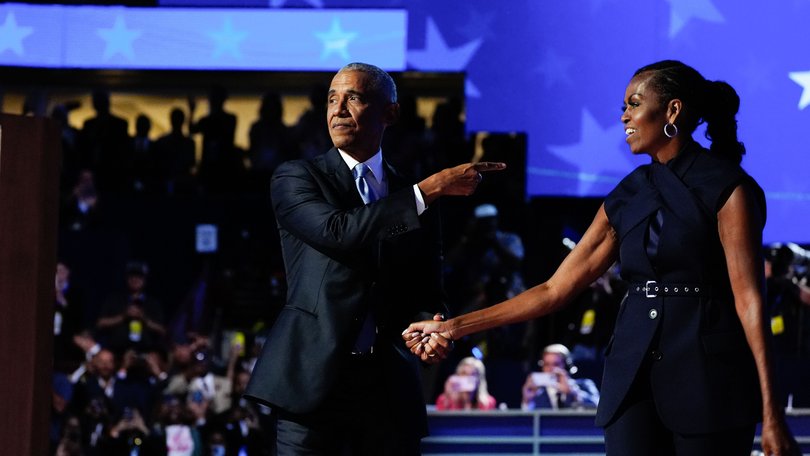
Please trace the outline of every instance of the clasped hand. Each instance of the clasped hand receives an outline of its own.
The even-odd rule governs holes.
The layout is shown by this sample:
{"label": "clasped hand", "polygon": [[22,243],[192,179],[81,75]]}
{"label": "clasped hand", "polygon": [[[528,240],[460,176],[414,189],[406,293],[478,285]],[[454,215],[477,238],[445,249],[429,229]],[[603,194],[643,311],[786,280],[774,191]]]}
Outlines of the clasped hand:
{"label": "clasped hand", "polygon": [[454,345],[452,338],[449,332],[446,328],[446,323],[442,314],[436,314],[433,320],[427,320],[411,324],[402,334],[404,340],[407,348],[424,362],[431,364],[435,364],[447,358]]}

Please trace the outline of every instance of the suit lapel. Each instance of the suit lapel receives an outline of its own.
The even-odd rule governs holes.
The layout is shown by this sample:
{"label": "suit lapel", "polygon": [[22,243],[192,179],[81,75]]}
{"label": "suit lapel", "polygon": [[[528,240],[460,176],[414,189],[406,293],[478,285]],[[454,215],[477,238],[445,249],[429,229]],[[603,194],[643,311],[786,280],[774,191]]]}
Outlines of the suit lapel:
{"label": "suit lapel", "polygon": [[363,201],[356,187],[352,173],[336,148],[332,148],[326,153],[324,158],[326,167],[326,172],[330,175],[333,182],[336,186],[347,207],[355,207],[364,205]]}

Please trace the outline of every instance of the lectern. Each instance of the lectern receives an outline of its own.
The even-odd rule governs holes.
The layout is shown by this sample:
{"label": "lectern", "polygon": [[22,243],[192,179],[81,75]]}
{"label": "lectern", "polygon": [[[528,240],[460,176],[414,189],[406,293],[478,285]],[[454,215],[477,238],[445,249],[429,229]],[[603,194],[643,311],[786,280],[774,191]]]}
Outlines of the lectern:
{"label": "lectern", "polygon": [[49,119],[8,115],[0,115],[0,453],[12,455],[46,455],[48,451],[48,425],[51,401],[54,280],[58,205],[58,168],[61,144],[58,127]]}

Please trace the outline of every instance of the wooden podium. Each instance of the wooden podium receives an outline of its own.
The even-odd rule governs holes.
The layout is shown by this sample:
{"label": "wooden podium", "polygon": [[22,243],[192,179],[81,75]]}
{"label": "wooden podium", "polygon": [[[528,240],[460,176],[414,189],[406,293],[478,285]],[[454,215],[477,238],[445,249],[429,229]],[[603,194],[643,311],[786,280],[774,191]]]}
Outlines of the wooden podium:
{"label": "wooden podium", "polygon": [[45,456],[48,452],[48,428],[51,403],[54,283],[58,203],[58,164],[61,158],[59,129],[50,119],[4,115],[0,116],[0,447],[3,454]]}

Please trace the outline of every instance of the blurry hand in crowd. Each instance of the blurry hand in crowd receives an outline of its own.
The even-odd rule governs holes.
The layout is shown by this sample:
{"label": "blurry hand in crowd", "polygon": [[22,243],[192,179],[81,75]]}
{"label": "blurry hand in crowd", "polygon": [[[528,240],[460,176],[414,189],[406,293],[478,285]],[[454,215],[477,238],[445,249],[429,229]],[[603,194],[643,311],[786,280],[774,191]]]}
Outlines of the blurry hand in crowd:
{"label": "blurry hand in crowd", "polygon": [[118,438],[121,432],[135,430],[139,431],[145,435],[149,435],[149,430],[138,410],[139,409],[126,407],[122,418],[110,429],[110,435],[114,438]]}
{"label": "blurry hand in crowd", "polygon": [[537,395],[539,387],[534,381],[531,375],[528,375],[522,389],[522,403],[526,404],[532,401]]}
{"label": "blurry hand in crowd", "polygon": [[210,402],[211,401],[205,398],[201,391],[193,391],[189,393],[186,405],[192,414],[195,420],[198,421],[205,419]]}
{"label": "blurry hand in crowd", "polygon": [[158,377],[164,372],[163,361],[158,353],[150,352],[143,355],[146,364],[152,376]]}
{"label": "blurry hand in crowd", "polygon": [[55,279],[55,298],[58,303],[64,306],[68,304],[64,294],[69,285],[70,269],[63,262],[58,262],[56,266]]}
{"label": "blurry hand in crowd", "polygon": [[131,304],[126,307],[125,314],[128,318],[141,320],[144,319],[144,313],[142,307],[134,304]]}
{"label": "blurry hand in crowd", "polygon": [[187,99],[187,103],[189,110],[189,120],[192,120],[193,114],[195,112],[197,104],[195,99],[193,95],[188,95]]}
{"label": "blurry hand in crowd", "polygon": [[83,352],[87,353],[97,343],[86,330],[73,337],[73,341]]}

